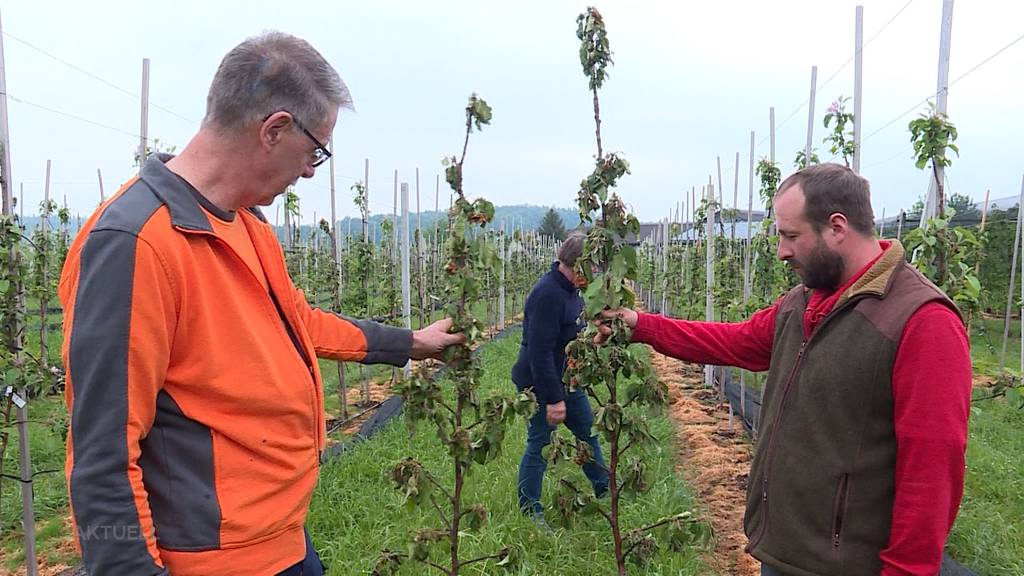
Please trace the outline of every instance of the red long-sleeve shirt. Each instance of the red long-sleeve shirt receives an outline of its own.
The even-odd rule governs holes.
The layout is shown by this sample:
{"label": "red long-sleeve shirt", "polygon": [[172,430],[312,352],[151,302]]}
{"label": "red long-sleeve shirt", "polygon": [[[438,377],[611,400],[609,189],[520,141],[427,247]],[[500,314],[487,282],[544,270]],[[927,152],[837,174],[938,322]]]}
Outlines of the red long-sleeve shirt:
{"label": "red long-sleeve shirt", "polygon": [[[935,576],[940,568],[945,541],[955,519],[963,491],[967,431],[972,373],[969,344],[964,325],[953,311],[936,301],[920,307],[908,320],[898,347],[892,377],[897,453],[895,467],[895,495],[889,544],[881,553],[882,576]],[[650,344],[661,353],[690,362],[736,366],[753,371],[766,371],[770,365],[776,315],[780,301],[755,313],[748,321],[733,323],[701,322],[669,319],[662,316],[641,313],[631,339]],[[803,319],[805,333],[808,337],[835,305],[840,294],[869,268],[870,264],[852,277],[848,284],[831,293],[813,292]]]}

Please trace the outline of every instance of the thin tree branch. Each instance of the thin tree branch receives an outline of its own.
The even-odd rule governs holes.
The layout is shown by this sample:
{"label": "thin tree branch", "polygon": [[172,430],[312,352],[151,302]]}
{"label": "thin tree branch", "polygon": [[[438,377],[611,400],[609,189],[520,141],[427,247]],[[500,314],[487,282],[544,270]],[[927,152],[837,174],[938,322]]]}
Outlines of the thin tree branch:
{"label": "thin tree branch", "polygon": [[448,519],[447,515],[445,514],[443,510],[437,502],[433,494],[431,494],[430,499],[435,509],[438,513],[442,521],[445,525],[448,530],[451,531],[451,524]]}
{"label": "thin tree branch", "polygon": [[447,568],[428,560],[425,560],[422,562],[432,567],[437,569],[446,575],[450,575],[451,571]]}
{"label": "thin tree branch", "polygon": [[595,131],[598,151],[598,160],[603,160],[603,152],[601,134],[601,129],[600,108],[597,89],[597,86],[592,86],[593,100],[595,125],[596,125]]}
{"label": "thin tree branch", "polygon": [[425,471],[425,476],[429,482],[439,489],[450,501],[452,498],[450,492],[442,485],[436,480],[433,477],[429,472]]}
{"label": "thin tree branch", "polygon": [[466,561],[460,563],[460,569],[473,563],[478,562],[484,561],[490,559],[498,559],[502,557],[502,552],[476,558]]}
{"label": "thin tree branch", "polygon": [[631,441],[626,444],[626,446],[622,448],[619,452],[620,456],[624,455],[627,451],[627,450],[633,446],[635,442]]}
{"label": "thin tree branch", "polygon": [[985,396],[971,399],[971,403],[990,400],[997,398],[1006,396],[1005,390],[998,392],[993,394],[989,396]]}

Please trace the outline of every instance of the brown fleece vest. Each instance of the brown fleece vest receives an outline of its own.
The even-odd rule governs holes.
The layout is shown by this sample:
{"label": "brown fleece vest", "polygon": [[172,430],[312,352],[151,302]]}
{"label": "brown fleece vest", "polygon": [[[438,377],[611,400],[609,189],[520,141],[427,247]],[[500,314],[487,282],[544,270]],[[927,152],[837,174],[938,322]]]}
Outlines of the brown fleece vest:
{"label": "brown fleece vest", "polygon": [[831,313],[821,321],[809,339],[804,338],[802,319],[809,295],[802,285],[791,290],[781,302],[776,319],[771,363],[764,391],[760,433],[748,483],[745,530],[750,540],[748,551],[761,560],[793,576],[877,576],[882,568],[879,553],[888,545],[893,501],[896,449],[891,382],[896,353],[906,322],[925,302],[940,301],[955,311],[956,307],[939,289],[905,261],[903,247],[896,241],[874,265],[842,295]]}

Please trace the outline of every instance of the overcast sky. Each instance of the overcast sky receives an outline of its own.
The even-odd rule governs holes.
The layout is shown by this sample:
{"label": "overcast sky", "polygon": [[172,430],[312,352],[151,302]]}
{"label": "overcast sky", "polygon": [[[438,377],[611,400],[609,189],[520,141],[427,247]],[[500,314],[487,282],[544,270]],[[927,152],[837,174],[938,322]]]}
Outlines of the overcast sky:
{"label": "overcast sky", "polygon": [[[23,185],[28,214],[41,201],[46,160],[53,159],[52,192],[58,200],[65,194],[73,213],[90,214],[98,200],[97,168],[101,169],[108,195],[133,174],[132,155],[138,144],[142,57],[151,58],[150,136],[182,148],[203,117],[207,87],[222,56],[243,38],[275,28],[308,39],[339,71],[355,98],[356,112],[343,112],[334,131],[339,218],[356,213],[348,190],[370,158],[370,206],[373,212],[391,212],[394,171],[415,190],[415,170],[419,167],[424,209],[432,209],[440,159],[461,149],[465,99],[476,91],[494,107],[493,124],[472,138],[465,168],[466,193],[504,204],[573,205],[579,181],[590,172],[595,152],[590,94],[578,60],[575,18],[588,3],[571,1],[415,1],[255,2],[170,1],[160,2],[2,0],[0,6],[3,21],[8,93],[21,101],[9,100],[14,182]],[[776,157],[785,175],[792,171],[794,155],[806,141],[811,66],[819,67],[813,142],[824,161],[831,157],[823,144],[822,116],[831,99],[853,93],[854,1],[841,0],[720,1],[716,2],[601,2],[616,62],[601,96],[604,147],[625,154],[634,171],[621,182],[620,193],[643,221],[661,218],[692,188],[717,178],[716,157],[721,157],[726,204],[731,206],[737,151],[740,156],[739,196],[746,207],[750,131],[756,132],[756,158],[768,155],[769,107],[776,107]],[[959,0],[954,9],[950,73],[951,85],[948,112],[960,131],[961,156],[947,173],[951,190],[981,200],[989,188],[993,198],[1019,195],[1024,164],[1020,143],[1024,125],[1024,40],[1016,43],[975,70],[970,70],[1024,34],[1024,2],[1013,0]],[[935,92],[942,0],[862,0],[866,14],[864,63],[862,173],[871,180],[876,217],[909,206],[926,190],[927,174],[914,168],[907,124]],[[330,214],[329,173],[325,164],[313,180],[298,183],[305,220]],[[38,48],[104,81],[98,80],[41,53]],[[40,106],[82,118],[106,127],[61,115]],[[442,181],[442,206],[449,197]]]}

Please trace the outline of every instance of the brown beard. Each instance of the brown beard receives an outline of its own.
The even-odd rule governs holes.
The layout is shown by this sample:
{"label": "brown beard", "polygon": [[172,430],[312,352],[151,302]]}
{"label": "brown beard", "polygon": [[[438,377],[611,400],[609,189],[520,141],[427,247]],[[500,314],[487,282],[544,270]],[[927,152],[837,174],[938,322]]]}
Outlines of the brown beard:
{"label": "brown beard", "polygon": [[794,259],[789,260],[791,266],[795,265],[799,268],[797,272],[803,282],[804,286],[810,289],[819,289],[832,291],[838,288],[844,271],[844,261],[838,253],[830,249],[819,236],[814,248],[802,262]]}

